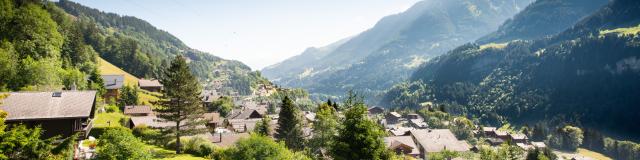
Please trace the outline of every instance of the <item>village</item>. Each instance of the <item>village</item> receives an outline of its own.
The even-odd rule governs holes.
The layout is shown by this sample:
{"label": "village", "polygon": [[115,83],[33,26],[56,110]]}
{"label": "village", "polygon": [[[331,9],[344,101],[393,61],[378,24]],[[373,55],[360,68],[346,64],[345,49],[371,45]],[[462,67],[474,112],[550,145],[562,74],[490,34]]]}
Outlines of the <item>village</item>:
{"label": "village", "polygon": [[[9,113],[5,123],[21,123],[30,126],[41,126],[44,131],[44,137],[52,137],[58,135],[65,137],[78,133],[82,136],[79,144],[84,144],[83,141],[96,141],[91,133],[96,121],[103,121],[102,127],[121,125],[131,129],[138,127],[162,128],[173,124],[157,117],[153,104],[124,105],[122,112],[125,122],[106,120],[101,120],[99,115],[107,112],[105,108],[106,104],[98,104],[97,98],[118,100],[125,82],[125,75],[102,75],[107,92],[101,97],[97,97],[96,91],[88,91],[70,90],[51,92],[10,92],[0,108]],[[499,147],[503,144],[514,145],[525,150],[546,148],[545,142],[530,142],[526,135],[499,129],[495,127],[481,127],[474,125],[472,133],[477,137],[481,137],[482,142],[477,142],[473,145],[466,141],[458,139],[450,129],[429,126],[424,117],[416,113],[401,113],[393,111],[389,111],[382,107],[375,106],[368,108],[368,117],[376,122],[385,129],[387,136],[383,137],[387,148],[397,154],[412,157],[418,159],[428,159],[429,155],[445,151],[451,151],[472,154],[479,151],[480,146]],[[277,125],[279,108],[274,112],[267,112],[271,102],[263,100],[255,100],[255,97],[265,97],[281,89],[268,85],[261,85],[252,95],[242,96],[236,94],[224,95],[220,87],[202,91],[201,95],[203,107],[210,105],[225,96],[233,98],[233,109],[224,116],[217,112],[207,112],[201,118],[208,122],[198,128],[207,128],[208,132],[193,136],[205,139],[220,147],[231,147],[240,139],[249,137],[258,122],[267,116],[271,127],[268,135],[272,138]],[[164,87],[158,80],[139,79],[137,86],[141,90],[158,94]],[[302,117],[304,138],[309,139],[314,136],[312,132],[312,127],[316,114],[311,111],[304,111]],[[89,159],[96,155],[93,146],[81,146],[77,147],[76,154],[85,159]],[[426,108],[434,108],[433,104],[428,103]]]}

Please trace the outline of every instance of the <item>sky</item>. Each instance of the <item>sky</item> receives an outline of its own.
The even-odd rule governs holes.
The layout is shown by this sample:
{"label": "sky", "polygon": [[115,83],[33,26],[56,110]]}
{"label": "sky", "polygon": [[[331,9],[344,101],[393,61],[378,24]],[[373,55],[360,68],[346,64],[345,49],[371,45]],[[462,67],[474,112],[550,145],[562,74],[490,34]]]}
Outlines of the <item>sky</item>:
{"label": "sky", "polygon": [[248,65],[254,70],[259,70],[267,66],[274,64],[301,53],[308,47],[321,47],[344,38],[356,35],[374,26],[377,21],[385,16],[399,13],[409,8],[419,0],[275,0],[154,0],[73,0],[84,5],[104,11],[125,15],[134,16],[147,21],[158,28],[167,31],[180,39],[191,48],[201,50],[226,59],[238,60]]}

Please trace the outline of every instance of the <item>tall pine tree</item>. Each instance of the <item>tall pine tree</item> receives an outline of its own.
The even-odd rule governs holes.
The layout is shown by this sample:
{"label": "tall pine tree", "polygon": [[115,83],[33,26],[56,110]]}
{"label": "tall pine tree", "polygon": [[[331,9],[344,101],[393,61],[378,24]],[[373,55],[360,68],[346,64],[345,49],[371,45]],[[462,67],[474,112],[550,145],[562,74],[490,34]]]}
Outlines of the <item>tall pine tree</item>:
{"label": "tall pine tree", "polygon": [[206,122],[202,117],[205,112],[204,108],[201,104],[201,99],[200,95],[201,91],[201,85],[196,78],[191,73],[184,58],[181,56],[177,56],[171,63],[170,67],[165,70],[160,82],[164,85],[165,89],[162,91],[163,95],[159,103],[161,106],[156,110],[159,114],[156,116],[168,122],[174,123],[174,125],[163,128],[162,131],[167,135],[172,135],[176,137],[176,153],[181,153],[181,147],[180,137],[185,136],[194,135],[200,133],[206,132],[206,127],[203,127]]}
{"label": "tall pine tree", "polygon": [[287,147],[293,150],[298,151],[304,149],[304,143],[300,111],[298,109],[293,103],[291,99],[287,96],[285,96],[282,101],[281,108],[279,115],[278,122],[278,127],[276,131],[275,138],[281,141],[284,141]]}

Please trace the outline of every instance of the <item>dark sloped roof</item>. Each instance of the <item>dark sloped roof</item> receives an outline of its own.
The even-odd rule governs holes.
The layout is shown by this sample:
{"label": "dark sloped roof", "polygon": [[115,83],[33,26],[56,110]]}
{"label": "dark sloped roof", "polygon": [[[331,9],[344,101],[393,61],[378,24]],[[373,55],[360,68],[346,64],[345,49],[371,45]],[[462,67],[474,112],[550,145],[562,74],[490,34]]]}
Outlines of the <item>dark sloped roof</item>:
{"label": "dark sloped roof", "polygon": [[124,75],[101,75],[104,81],[104,87],[107,89],[117,89],[122,88],[124,81]]}
{"label": "dark sloped roof", "polygon": [[17,120],[45,119],[75,118],[76,117],[90,117],[94,104],[96,95],[96,91],[62,91],[55,94],[62,93],[58,96],[54,97],[54,92],[15,92],[7,93],[10,95],[3,100],[2,101],[2,105],[0,105],[0,109],[6,111],[8,114],[6,121]]}
{"label": "dark sloped roof", "polygon": [[158,80],[154,80],[140,79],[138,82],[139,87],[163,87],[163,86]]}
{"label": "dark sloped roof", "polygon": [[125,106],[124,111],[124,113],[125,115],[130,114],[151,114],[152,112],[152,110],[150,106],[146,105],[137,105],[135,106]]}

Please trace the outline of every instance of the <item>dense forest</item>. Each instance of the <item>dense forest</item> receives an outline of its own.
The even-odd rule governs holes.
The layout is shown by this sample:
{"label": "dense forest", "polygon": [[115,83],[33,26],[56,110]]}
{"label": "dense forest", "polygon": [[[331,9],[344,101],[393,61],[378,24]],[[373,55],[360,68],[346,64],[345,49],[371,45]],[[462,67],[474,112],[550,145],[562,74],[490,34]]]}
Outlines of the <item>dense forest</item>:
{"label": "dense forest", "polygon": [[618,0],[612,2],[567,30],[557,35],[537,40],[517,40],[502,44],[469,44],[461,46],[423,65],[413,76],[410,82],[397,85],[388,92],[383,103],[396,107],[405,107],[414,108],[419,107],[421,102],[432,101],[446,105],[448,111],[476,117],[489,124],[499,124],[507,121],[518,124],[531,124],[542,121],[560,121],[590,128],[596,128],[609,135],[637,139],[640,132],[636,126],[640,112],[637,106],[640,102],[636,97],[640,96],[638,80],[640,80],[638,54],[640,50],[639,38],[636,33],[627,34],[622,32],[638,25],[640,14],[640,1]]}
{"label": "dense forest", "polygon": [[168,65],[168,60],[178,55],[183,55],[188,59],[189,65],[192,71],[202,82],[206,82],[216,80],[222,80],[225,86],[243,95],[251,94],[251,87],[256,87],[258,83],[265,83],[266,79],[262,78],[260,74],[256,72],[252,72],[249,67],[237,61],[225,60],[207,53],[190,48],[177,38],[165,31],[160,30],[143,20],[134,17],[126,16],[122,16],[112,13],[107,13],[72,2],[64,0],[55,3],[58,7],[63,9],[69,16],[72,22],[79,24],[78,30],[82,35],[79,39],[85,43],[90,45],[101,57],[113,64],[138,77],[154,78],[158,78],[158,71],[162,70],[162,67]]}

